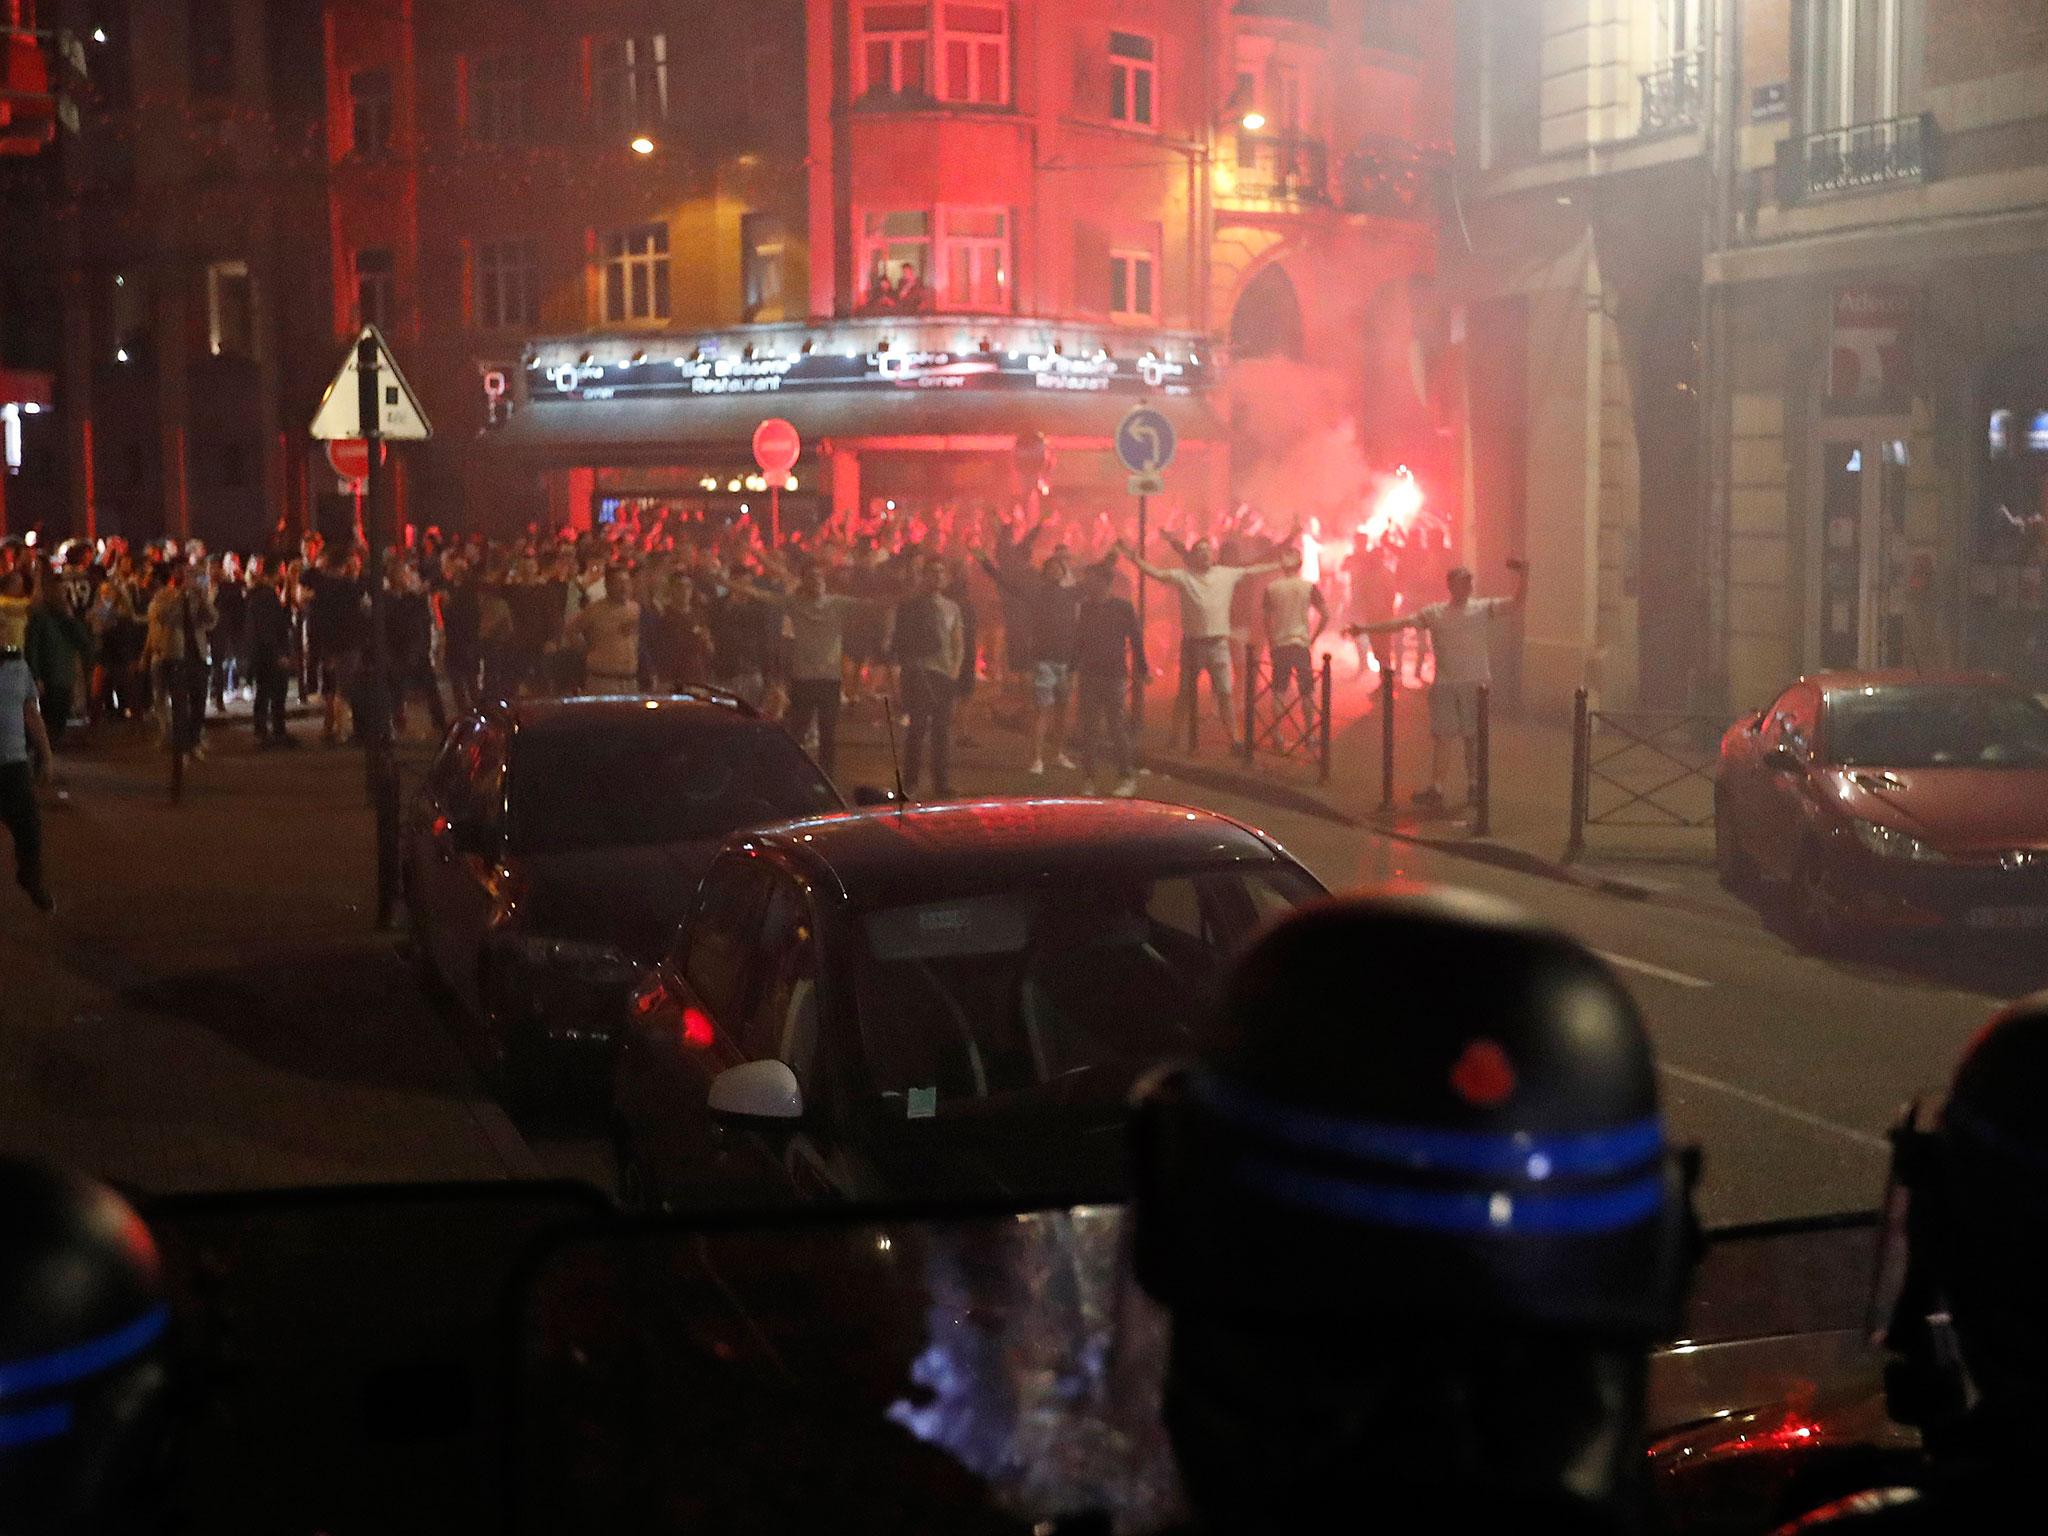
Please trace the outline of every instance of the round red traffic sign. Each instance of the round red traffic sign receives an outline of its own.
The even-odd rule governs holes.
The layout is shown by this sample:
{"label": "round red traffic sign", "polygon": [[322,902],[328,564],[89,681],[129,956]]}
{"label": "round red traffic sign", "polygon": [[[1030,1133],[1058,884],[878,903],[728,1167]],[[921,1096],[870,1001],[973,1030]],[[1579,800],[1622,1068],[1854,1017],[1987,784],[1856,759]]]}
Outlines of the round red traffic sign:
{"label": "round red traffic sign", "polygon": [[[350,480],[362,480],[367,478],[369,466],[368,444],[363,438],[329,440],[326,445],[326,455],[331,466],[340,477]],[[388,450],[380,441],[379,463],[383,462]]]}
{"label": "round red traffic sign", "polygon": [[795,465],[801,450],[801,442],[798,432],[789,421],[779,418],[771,418],[762,422],[753,435],[752,448],[756,463],[765,475],[778,478],[786,476]]}

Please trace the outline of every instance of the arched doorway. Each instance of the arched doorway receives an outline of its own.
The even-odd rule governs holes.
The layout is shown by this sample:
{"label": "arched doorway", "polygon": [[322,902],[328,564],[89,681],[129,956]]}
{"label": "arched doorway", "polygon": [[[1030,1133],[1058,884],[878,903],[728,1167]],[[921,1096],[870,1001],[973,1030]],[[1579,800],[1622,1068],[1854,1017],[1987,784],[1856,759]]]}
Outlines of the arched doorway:
{"label": "arched doorway", "polygon": [[1230,335],[1233,357],[1239,361],[1260,358],[1282,358],[1299,361],[1302,355],[1303,333],[1301,309],[1294,285],[1278,262],[1265,266],[1244,289],[1232,312]]}

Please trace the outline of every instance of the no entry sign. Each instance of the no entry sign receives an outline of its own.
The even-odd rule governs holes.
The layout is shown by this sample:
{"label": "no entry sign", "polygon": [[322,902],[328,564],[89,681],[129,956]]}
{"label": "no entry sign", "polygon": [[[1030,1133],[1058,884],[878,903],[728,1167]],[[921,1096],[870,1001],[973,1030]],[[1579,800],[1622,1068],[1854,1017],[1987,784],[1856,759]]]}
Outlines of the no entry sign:
{"label": "no entry sign", "polygon": [[788,475],[798,459],[801,449],[801,440],[797,431],[789,421],[779,418],[769,418],[761,423],[753,436],[752,449],[757,464],[765,476],[777,481]]}
{"label": "no entry sign", "polygon": [[[364,439],[358,438],[330,439],[326,444],[326,455],[330,464],[338,475],[344,479],[360,481],[367,478],[369,467],[368,445]],[[380,463],[386,454],[380,451]]]}

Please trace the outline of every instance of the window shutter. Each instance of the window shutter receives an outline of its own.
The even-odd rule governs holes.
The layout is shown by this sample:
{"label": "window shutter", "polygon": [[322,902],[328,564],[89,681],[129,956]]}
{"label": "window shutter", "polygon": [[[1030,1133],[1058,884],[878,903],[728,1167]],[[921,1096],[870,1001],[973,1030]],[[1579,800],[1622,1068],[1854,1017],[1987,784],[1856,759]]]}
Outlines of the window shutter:
{"label": "window shutter", "polygon": [[1077,222],[1074,235],[1076,262],[1075,298],[1077,307],[1085,313],[1106,314],[1110,307],[1110,241],[1107,231],[1099,226]]}

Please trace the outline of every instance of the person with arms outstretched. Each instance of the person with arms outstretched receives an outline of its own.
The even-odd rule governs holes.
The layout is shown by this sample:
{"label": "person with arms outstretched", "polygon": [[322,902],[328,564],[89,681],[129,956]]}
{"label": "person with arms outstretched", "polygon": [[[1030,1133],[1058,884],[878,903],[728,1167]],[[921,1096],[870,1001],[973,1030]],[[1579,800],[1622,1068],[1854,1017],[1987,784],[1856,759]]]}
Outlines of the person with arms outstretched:
{"label": "person with arms outstretched", "polygon": [[1183,569],[1156,567],[1137,556],[1122,540],[1116,547],[1145,575],[1176,589],[1181,601],[1181,666],[1174,725],[1177,732],[1184,716],[1191,739],[1198,707],[1199,676],[1206,670],[1229,750],[1236,751],[1237,743],[1233,704],[1233,671],[1231,651],[1232,600],[1240,581],[1282,569],[1278,559],[1247,566],[1217,565],[1211,540],[1203,537],[1187,548]]}

